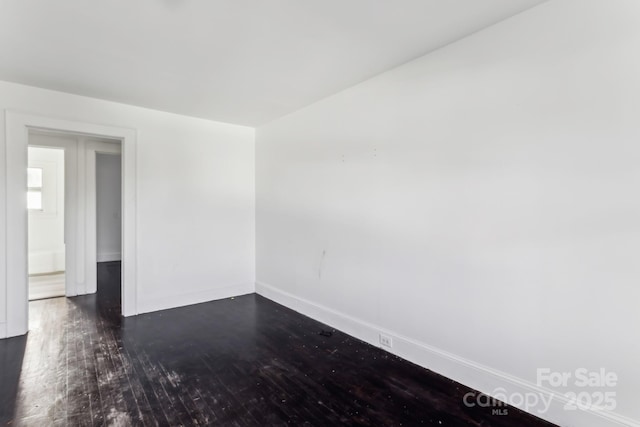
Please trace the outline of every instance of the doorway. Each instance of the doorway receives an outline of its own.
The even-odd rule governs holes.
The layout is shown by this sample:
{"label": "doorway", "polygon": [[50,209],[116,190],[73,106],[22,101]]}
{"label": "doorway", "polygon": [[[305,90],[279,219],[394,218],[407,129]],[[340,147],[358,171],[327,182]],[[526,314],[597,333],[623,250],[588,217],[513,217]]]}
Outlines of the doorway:
{"label": "doorway", "polygon": [[28,150],[27,192],[28,226],[28,251],[29,301],[65,296],[66,292],[65,271],[65,253],[64,224],[65,212],[64,205],[65,187],[64,182],[65,154],[63,149],[39,147],[29,145]]}
{"label": "doorway", "polygon": [[[6,220],[2,226],[9,250],[0,249],[0,265],[6,269],[6,275],[0,278],[0,288],[6,289],[5,323],[0,323],[0,338],[22,335],[28,331],[28,220],[26,197],[29,134],[33,132],[61,133],[90,138],[106,138],[119,141],[122,148],[122,296],[121,315],[128,316],[137,314],[137,296],[136,201],[136,130],[40,116],[6,110],[6,149],[5,153],[6,169]],[[91,264],[76,261],[73,269],[70,262],[87,255],[96,257],[95,233],[91,242],[90,224],[85,224],[80,213],[76,221],[68,207],[76,197],[76,210],[91,208],[91,203],[78,203],[78,198],[84,194],[83,181],[69,173],[70,169],[65,167],[65,279],[67,297],[92,291],[87,286],[86,275],[91,272]],[[80,166],[93,159],[77,151],[76,161]],[[65,157],[74,155],[73,150],[65,150]],[[92,270],[96,272],[96,260]]]}
{"label": "doorway", "polygon": [[29,300],[66,296],[93,294],[98,290],[97,262],[121,262],[122,214],[121,145],[119,140],[54,131],[28,130],[27,185]]}
{"label": "doorway", "polygon": [[28,130],[27,165],[27,204],[28,268],[28,296],[29,300],[76,295],[77,270],[75,266],[77,255],[77,244],[78,194],[77,188],[78,175],[77,170],[78,144],[75,136],[62,133]]}
{"label": "doorway", "polygon": [[121,236],[121,155],[116,153],[104,153],[96,152],[95,156],[96,232],[97,289],[97,291],[103,300],[107,294],[112,301],[112,306],[119,306],[121,302],[121,288],[120,284],[122,251]]}

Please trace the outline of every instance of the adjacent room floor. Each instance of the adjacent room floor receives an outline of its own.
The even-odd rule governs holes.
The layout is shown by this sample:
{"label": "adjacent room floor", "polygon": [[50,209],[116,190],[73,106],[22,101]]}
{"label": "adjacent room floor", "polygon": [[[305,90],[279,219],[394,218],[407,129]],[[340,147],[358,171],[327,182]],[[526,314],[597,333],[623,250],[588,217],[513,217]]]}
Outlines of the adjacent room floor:
{"label": "adjacent room floor", "polygon": [[120,263],[104,263],[99,266],[98,295],[30,302],[30,329],[29,336],[0,341],[0,424],[36,426],[58,425],[209,425],[265,426],[270,425],[338,425],[546,426],[550,425],[510,407],[507,415],[492,415],[492,408],[467,408],[462,399],[469,389],[337,331],[328,336],[318,334],[328,327],[256,295],[250,295],[122,319],[120,315]]}

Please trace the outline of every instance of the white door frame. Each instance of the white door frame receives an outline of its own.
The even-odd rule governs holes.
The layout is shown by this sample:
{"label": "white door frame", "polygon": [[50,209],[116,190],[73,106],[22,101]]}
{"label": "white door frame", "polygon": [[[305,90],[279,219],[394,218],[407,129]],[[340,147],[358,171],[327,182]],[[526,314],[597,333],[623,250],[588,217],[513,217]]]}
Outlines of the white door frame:
{"label": "white door frame", "polygon": [[137,284],[136,193],[136,131],[132,129],[107,126],[34,115],[10,111],[6,111],[6,222],[5,227],[6,245],[5,256],[6,276],[4,277],[6,290],[6,337],[22,335],[28,331],[28,263],[26,189],[27,151],[29,129],[48,130],[121,140],[122,146],[122,315],[127,316],[137,315]]}

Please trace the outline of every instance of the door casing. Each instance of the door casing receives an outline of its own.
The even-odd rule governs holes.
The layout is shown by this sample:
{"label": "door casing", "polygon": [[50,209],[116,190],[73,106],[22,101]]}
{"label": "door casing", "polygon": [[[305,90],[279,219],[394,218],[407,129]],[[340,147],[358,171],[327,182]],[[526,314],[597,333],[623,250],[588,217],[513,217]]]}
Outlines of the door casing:
{"label": "door casing", "polygon": [[6,245],[2,259],[6,273],[4,277],[0,277],[0,289],[6,289],[6,319],[0,319],[0,338],[24,335],[28,330],[27,214],[25,193],[26,187],[27,149],[30,130],[68,133],[90,137],[114,139],[121,141],[122,148],[122,316],[137,315],[137,290],[136,185],[136,129],[107,126],[23,113],[7,110],[5,114],[6,132],[6,150],[5,154],[6,168],[6,209],[5,224],[0,224],[5,231]]}

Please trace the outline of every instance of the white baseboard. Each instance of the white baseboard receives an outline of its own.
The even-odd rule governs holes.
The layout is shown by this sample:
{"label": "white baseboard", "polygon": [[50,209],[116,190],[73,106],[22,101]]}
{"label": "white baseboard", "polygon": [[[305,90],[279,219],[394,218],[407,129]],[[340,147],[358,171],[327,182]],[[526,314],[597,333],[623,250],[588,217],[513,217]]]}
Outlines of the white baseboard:
{"label": "white baseboard", "polygon": [[97,262],[104,262],[121,261],[121,253],[119,252],[109,252],[105,253],[98,253],[97,256]]}
{"label": "white baseboard", "polygon": [[[535,384],[420,342],[378,326],[301,298],[262,282],[256,282],[256,293],[287,307],[380,348],[379,337],[381,333],[390,336],[393,341],[393,348],[385,350],[473,389],[494,397],[501,391],[508,396],[534,394],[550,402],[549,409],[543,413],[538,413],[539,408],[527,411],[536,416],[563,427],[640,427],[639,422],[609,411],[594,409],[577,409],[572,411],[564,409],[569,400],[563,395]],[[526,410],[525,405],[516,405],[519,409]]]}
{"label": "white baseboard", "polygon": [[7,332],[6,323],[0,323],[0,339],[8,338],[7,337]]}
{"label": "white baseboard", "polygon": [[63,249],[62,251],[50,251],[30,252],[28,255],[28,266],[29,274],[44,274],[52,272],[63,271],[65,270],[65,253]]}
{"label": "white baseboard", "polygon": [[139,314],[180,307],[233,297],[255,293],[255,283],[245,283],[247,284],[234,285],[206,290],[152,298],[139,298],[137,308]]}

